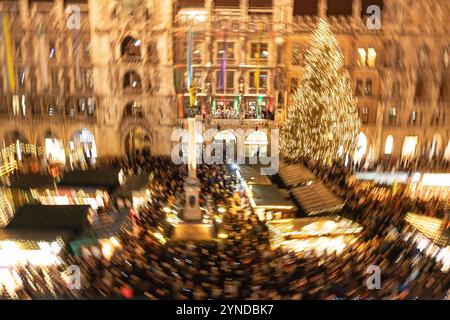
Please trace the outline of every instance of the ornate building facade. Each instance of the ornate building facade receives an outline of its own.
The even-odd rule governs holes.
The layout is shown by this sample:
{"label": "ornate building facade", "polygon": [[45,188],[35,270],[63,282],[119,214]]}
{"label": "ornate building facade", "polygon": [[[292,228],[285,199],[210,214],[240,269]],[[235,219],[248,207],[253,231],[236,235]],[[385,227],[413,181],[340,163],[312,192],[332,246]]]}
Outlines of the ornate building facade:
{"label": "ornate building facade", "polygon": [[[0,65],[0,132],[5,147],[17,143],[33,146],[46,159],[76,158],[79,150],[86,157],[100,157],[120,156],[148,146],[153,154],[170,154],[175,142],[170,140],[173,129],[183,127],[188,103],[186,47],[192,45],[192,80],[197,86],[198,116],[207,128],[212,127],[224,131],[220,139],[233,139],[226,130],[241,128],[257,129],[267,134],[248,137],[248,147],[270,141],[270,129],[281,125],[288,109],[291,94],[298,87],[303,54],[318,19],[328,20],[342,47],[351,76],[363,126],[359,156],[373,160],[387,158],[444,157],[445,152],[450,153],[450,83],[449,62],[450,38],[447,25],[450,7],[447,1],[375,0],[180,0],[168,1],[146,0],[1,0],[0,5],[4,28],[9,28],[9,49],[5,41],[0,42],[1,61],[10,54],[12,67],[9,71],[5,62]],[[367,26],[367,7],[377,5],[381,10],[381,29],[370,30]],[[11,76],[15,80],[12,91]]]}

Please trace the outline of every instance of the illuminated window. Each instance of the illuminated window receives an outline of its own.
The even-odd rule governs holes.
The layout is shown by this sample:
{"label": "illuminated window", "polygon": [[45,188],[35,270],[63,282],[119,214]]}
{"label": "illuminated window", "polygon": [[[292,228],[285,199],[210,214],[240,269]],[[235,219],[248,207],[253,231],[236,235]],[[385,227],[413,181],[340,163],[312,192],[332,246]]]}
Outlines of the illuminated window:
{"label": "illuminated window", "polygon": [[364,67],[366,64],[367,54],[365,49],[363,48],[358,48],[358,64],[360,67]]}
{"label": "illuminated window", "polygon": [[45,141],[45,148],[46,156],[49,162],[52,163],[60,163],[65,164],[66,161],[64,147],[61,139],[51,138],[46,138]]}
{"label": "illuminated window", "polygon": [[25,116],[26,112],[26,97],[25,95],[21,95],[21,105],[22,115]]}
{"label": "illuminated window", "polygon": [[391,155],[393,151],[394,144],[394,140],[392,135],[389,135],[386,139],[384,153],[387,155]]}
{"label": "illuminated window", "polygon": [[358,162],[360,162],[366,154],[368,141],[366,135],[362,132],[361,131],[358,137],[357,147],[354,156],[354,160]]}
{"label": "illuminated window", "polygon": [[259,58],[264,60],[269,58],[268,44],[266,43],[252,43],[251,46],[251,58],[253,59],[257,59]]}
{"label": "illuminated window", "polygon": [[14,96],[13,94],[12,101],[13,111],[13,115],[19,115],[20,109],[19,96],[15,94]]}
{"label": "illuminated window", "polygon": [[418,115],[417,111],[412,111],[410,117],[409,121],[411,125],[414,125],[418,123]]}
{"label": "illuminated window", "polygon": [[375,49],[373,48],[368,48],[367,50],[364,48],[358,48],[358,64],[361,68],[366,66],[371,67],[375,67],[376,61],[376,56],[377,54]]}
{"label": "illuminated window", "polygon": [[418,137],[416,136],[406,136],[403,144],[402,155],[403,158],[414,158],[416,153],[416,150],[418,142]]}
{"label": "illuminated window", "polygon": [[370,67],[375,67],[376,59],[376,52],[374,48],[369,48],[367,52],[367,65]]}

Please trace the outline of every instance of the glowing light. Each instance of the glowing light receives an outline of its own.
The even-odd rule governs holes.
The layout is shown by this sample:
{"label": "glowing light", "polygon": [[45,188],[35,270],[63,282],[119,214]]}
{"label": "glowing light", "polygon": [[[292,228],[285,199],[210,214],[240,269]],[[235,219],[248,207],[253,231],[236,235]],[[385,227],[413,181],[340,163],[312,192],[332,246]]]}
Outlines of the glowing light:
{"label": "glowing light", "polygon": [[391,155],[393,151],[394,144],[394,140],[392,135],[389,135],[386,139],[384,153],[387,155]]}
{"label": "glowing light", "polygon": [[445,187],[450,187],[450,174],[436,174],[428,173],[423,175],[422,181],[422,185],[430,186]]}
{"label": "glowing light", "polygon": [[402,157],[405,158],[414,158],[414,157],[416,153],[416,149],[418,142],[418,137],[416,136],[406,136],[404,141],[402,153]]}
{"label": "glowing light", "polygon": [[224,233],[219,233],[218,236],[220,239],[227,239],[228,238],[228,234]]}

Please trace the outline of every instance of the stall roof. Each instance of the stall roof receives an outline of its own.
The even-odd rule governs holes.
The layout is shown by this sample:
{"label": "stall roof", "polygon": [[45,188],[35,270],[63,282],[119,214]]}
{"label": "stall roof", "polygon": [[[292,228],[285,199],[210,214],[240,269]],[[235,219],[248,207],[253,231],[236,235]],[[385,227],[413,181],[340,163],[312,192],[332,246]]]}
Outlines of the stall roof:
{"label": "stall roof", "polygon": [[38,242],[42,241],[47,242],[52,242],[59,238],[61,238],[66,243],[76,235],[70,231],[66,229],[48,229],[26,228],[8,228],[6,229],[0,229],[0,241],[31,241]]}
{"label": "stall roof", "polygon": [[11,180],[10,186],[11,188],[24,189],[45,188],[52,187],[54,184],[53,179],[51,176],[45,175],[33,174],[30,174],[26,175],[21,175],[17,176]]}
{"label": "stall roof", "polygon": [[62,229],[79,234],[88,224],[87,216],[91,206],[85,205],[24,205],[19,209],[14,217],[5,229],[8,231],[12,229],[22,228],[41,229],[45,230],[48,229]]}
{"label": "stall roof", "polygon": [[239,167],[239,171],[242,177],[246,182],[248,184],[269,185],[273,184],[272,183],[268,176],[264,175],[261,174],[261,166],[259,165],[242,165]]}
{"label": "stall roof", "polygon": [[95,187],[111,189],[117,188],[120,185],[119,180],[119,176],[120,168],[102,168],[98,169],[82,170],[69,171],[64,175],[60,183],[61,186],[82,187]]}
{"label": "stall roof", "polygon": [[344,203],[342,199],[333,194],[322,182],[318,181],[312,181],[305,185],[296,187],[290,190],[300,206],[307,215],[313,215],[333,212],[341,209]]}
{"label": "stall roof", "polygon": [[317,179],[315,175],[308,169],[302,165],[298,164],[288,164],[281,161],[279,171],[279,175],[284,184],[285,185],[290,188],[296,187],[304,182],[313,180]]}
{"label": "stall roof", "polygon": [[295,208],[294,203],[289,199],[290,195],[287,191],[288,190],[280,189],[275,185],[266,185],[254,184],[250,186],[252,187],[252,201],[256,207],[263,207],[268,209],[273,208],[277,208],[286,207],[283,209],[291,210]]}
{"label": "stall roof", "polygon": [[450,237],[450,230],[448,227],[448,221],[446,225],[443,219],[441,219],[417,214],[410,212],[406,215],[405,220],[417,230],[433,242],[440,246],[446,247],[449,243]]}

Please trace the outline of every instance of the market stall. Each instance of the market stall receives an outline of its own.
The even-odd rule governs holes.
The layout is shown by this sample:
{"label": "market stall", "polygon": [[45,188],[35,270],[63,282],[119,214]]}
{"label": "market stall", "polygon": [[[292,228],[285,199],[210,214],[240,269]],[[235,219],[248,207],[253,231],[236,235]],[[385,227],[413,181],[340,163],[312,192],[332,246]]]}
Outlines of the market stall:
{"label": "market stall", "polygon": [[304,185],[298,186],[290,190],[293,196],[296,200],[302,209],[304,213],[308,216],[327,213],[330,213],[338,211],[344,206],[344,201],[340,198],[335,195],[320,181],[316,180],[317,181],[310,181]]}
{"label": "market stall", "polygon": [[357,223],[345,218],[335,215],[331,216],[273,220],[267,223],[270,234],[270,241],[272,249],[280,247],[293,252],[309,252],[315,254],[320,255],[324,252],[330,253],[334,252],[339,253],[348,245],[355,241],[358,234],[362,232],[363,228]]}

